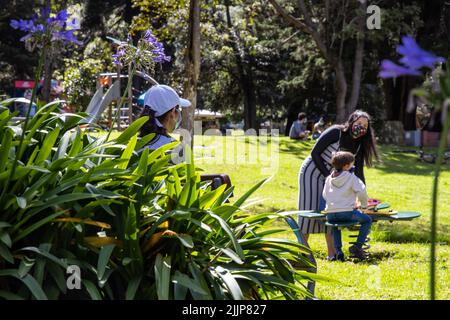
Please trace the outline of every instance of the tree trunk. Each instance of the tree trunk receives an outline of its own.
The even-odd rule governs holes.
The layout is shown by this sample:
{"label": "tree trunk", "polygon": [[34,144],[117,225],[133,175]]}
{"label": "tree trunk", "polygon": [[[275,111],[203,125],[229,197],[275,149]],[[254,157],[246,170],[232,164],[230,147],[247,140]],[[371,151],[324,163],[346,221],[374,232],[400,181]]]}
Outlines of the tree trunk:
{"label": "tree trunk", "polygon": [[240,82],[240,86],[243,93],[244,99],[244,127],[246,130],[251,128],[256,129],[256,98],[255,91],[252,74],[251,66],[249,65],[245,66],[242,58],[240,54],[239,45],[239,40],[237,36],[233,31],[233,27],[231,19],[230,8],[230,1],[226,0],[225,3],[226,9],[227,25],[229,30],[231,41],[231,45],[233,49],[236,61],[237,68]]}
{"label": "tree trunk", "polygon": [[245,72],[246,76],[244,88],[246,103],[247,107],[245,111],[245,117],[244,121],[245,125],[245,130],[249,129],[253,129],[257,130],[256,113],[256,99],[252,73],[251,66],[247,66],[247,71]]}
{"label": "tree trunk", "polygon": [[188,130],[191,136],[191,146],[193,145],[194,123],[194,117],[197,101],[197,87],[200,71],[200,0],[190,0],[189,17],[189,36],[186,60],[186,73],[187,79],[184,88],[184,97],[191,102],[191,106],[188,108],[183,108],[182,117],[182,127],[187,130]]}
{"label": "tree trunk", "polygon": [[394,95],[393,80],[391,79],[384,79],[382,80],[383,86],[382,84],[384,96],[384,103],[386,114],[386,119],[383,120],[393,120],[394,115],[393,104],[394,106],[393,98],[394,100]]}
{"label": "tree trunk", "polygon": [[334,68],[336,75],[336,81],[335,79],[336,87],[336,123],[342,123],[346,121],[346,105],[345,100],[346,102],[347,88],[347,82],[345,77],[345,73],[343,65],[341,61],[338,61]]}
{"label": "tree trunk", "polygon": [[359,99],[360,89],[361,85],[363,64],[364,49],[365,31],[365,16],[367,9],[367,2],[363,1],[360,8],[361,10],[361,14],[359,18],[356,44],[355,59],[352,80],[352,89],[351,93],[346,109],[346,116],[348,116],[356,109]]}

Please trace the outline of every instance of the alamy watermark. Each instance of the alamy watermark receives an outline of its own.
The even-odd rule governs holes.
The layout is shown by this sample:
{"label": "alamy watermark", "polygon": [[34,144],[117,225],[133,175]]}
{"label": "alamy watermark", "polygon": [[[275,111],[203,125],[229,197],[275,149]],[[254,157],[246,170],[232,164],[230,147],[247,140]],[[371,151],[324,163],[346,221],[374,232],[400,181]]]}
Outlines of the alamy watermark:
{"label": "alamy watermark", "polygon": [[372,30],[377,29],[375,30],[380,30],[381,28],[381,10],[379,6],[375,5],[369,5],[367,8],[366,13],[370,15],[371,16],[367,17],[366,22],[367,29]]}
{"label": "alamy watermark", "polygon": [[69,275],[66,281],[66,287],[70,290],[76,289],[79,290],[81,289],[81,271],[79,266],[75,265],[71,265],[67,267],[66,272]]}
{"label": "alamy watermark", "polygon": [[369,289],[379,290],[382,286],[381,280],[382,276],[380,267],[377,265],[370,265],[367,269],[367,271],[366,271],[368,275],[366,281],[366,287]]}
{"label": "alamy watermark", "polygon": [[[193,152],[196,164],[202,164],[251,165],[259,166],[262,174],[273,174],[279,169],[279,129],[263,129],[257,130],[253,129],[249,129],[245,131],[237,130],[226,130],[224,135],[219,129],[209,129],[203,132],[201,121],[194,121],[194,128],[195,144]],[[185,156],[184,150],[185,146],[191,144],[192,138],[188,130],[183,129],[179,129],[180,139],[182,143],[171,152],[171,159],[173,163],[189,162],[190,158]]]}

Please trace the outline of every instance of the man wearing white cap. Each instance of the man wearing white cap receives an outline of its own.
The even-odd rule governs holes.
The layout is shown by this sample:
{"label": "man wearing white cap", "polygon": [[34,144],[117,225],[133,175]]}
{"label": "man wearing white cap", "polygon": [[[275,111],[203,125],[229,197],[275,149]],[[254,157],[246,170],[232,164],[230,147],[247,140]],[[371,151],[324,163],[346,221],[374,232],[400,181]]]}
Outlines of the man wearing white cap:
{"label": "man wearing white cap", "polygon": [[180,98],[174,89],[166,85],[159,85],[159,84],[150,88],[146,93],[144,99],[144,109],[142,112],[141,116],[148,116],[149,120],[141,127],[140,135],[141,137],[153,133],[157,134],[155,136],[146,147],[155,150],[162,146],[171,142],[175,141],[169,134],[179,127],[181,123],[181,112],[180,107],[188,107],[192,104],[188,100]]}

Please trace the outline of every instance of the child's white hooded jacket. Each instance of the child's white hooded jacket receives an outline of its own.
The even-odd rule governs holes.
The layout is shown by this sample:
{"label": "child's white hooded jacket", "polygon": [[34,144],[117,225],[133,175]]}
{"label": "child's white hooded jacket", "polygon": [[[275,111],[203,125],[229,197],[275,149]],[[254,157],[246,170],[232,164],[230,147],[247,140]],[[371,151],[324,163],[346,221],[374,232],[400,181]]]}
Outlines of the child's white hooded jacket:
{"label": "child's white hooded jacket", "polygon": [[363,208],[367,207],[368,199],[367,191],[364,183],[354,174],[347,171],[343,171],[337,176],[332,178],[333,174],[329,175],[326,179],[323,191],[323,197],[326,201],[326,206],[325,210],[328,212],[337,212],[352,211],[354,208],[357,197],[361,203],[361,207]]}

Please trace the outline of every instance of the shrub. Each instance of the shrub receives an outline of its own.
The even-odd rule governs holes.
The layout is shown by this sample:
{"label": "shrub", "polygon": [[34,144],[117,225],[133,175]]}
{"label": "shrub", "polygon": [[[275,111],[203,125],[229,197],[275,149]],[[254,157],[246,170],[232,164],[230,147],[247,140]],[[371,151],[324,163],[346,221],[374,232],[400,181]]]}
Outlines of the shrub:
{"label": "shrub", "polygon": [[[148,148],[138,152],[151,139],[152,134],[139,139],[137,132],[147,118],[139,119],[117,137],[109,141],[93,127],[83,127],[83,114],[55,114],[58,101],[42,106],[30,121],[21,150],[17,149],[22,126],[11,124],[12,114],[4,107],[0,107],[0,183],[3,189],[0,200],[0,296],[7,299],[262,299],[282,296],[287,299],[297,299],[309,295],[302,282],[316,276],[293,268],[292,264],[309,265],[301,253],[308,250],[293,241],[272,237],[283,230],[266,228],[281,214],[251,214],[240,207],[244,202],[264,181],[259,183],[233,203],[228,202],[233,189],[222,186],[215,190],[201,181],[193,163],[173,164],[165,151],[176,144],[167,145],[151,153]],[[73,264],[81,268],[81,290],[67,290],[66,269]],[[11,159],[18,154],[18,165],[11,179]],[[1,102],[6,107],[14,99]]]}

